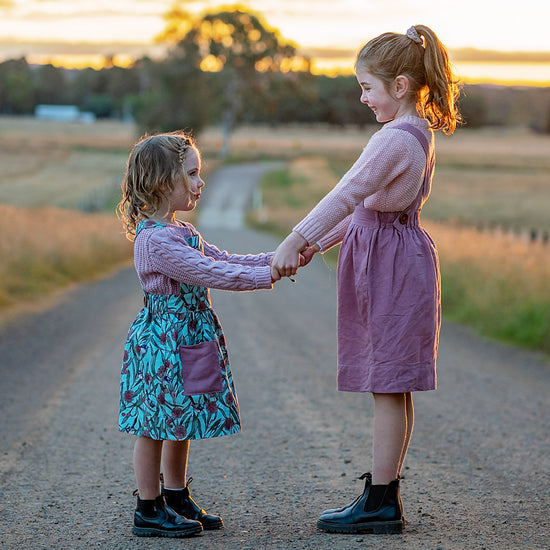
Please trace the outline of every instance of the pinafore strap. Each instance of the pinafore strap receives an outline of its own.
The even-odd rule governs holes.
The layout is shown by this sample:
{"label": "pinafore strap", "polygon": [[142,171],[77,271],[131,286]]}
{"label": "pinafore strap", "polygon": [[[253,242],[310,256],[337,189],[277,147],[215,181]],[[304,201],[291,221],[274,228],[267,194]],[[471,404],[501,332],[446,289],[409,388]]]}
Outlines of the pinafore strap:
{"label": "pinafore strap", "polygon": [[434,158],[433,151],[428,140],[422,131],[410,124],[406,123],[402,123],[393,127],[395,129],[400,129],[408,132],[414,136],[419,142],[423,149],[426,155],[427,164],[423,183],[417,195],[412,203],[405,209],[398,214],[393,224],[397,229],[401,230],[411,216],[417,217],[423,203],[430,193],[431,187],[432,176],[434,165]]}

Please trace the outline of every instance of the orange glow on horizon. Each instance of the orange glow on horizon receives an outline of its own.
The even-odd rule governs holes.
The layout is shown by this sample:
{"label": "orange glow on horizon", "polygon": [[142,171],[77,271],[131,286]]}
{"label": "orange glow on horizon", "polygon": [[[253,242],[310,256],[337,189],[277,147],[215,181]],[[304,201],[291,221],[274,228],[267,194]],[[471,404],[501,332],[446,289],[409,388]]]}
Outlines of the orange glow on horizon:
{"label": "orange glow on horizon", "polygon": [[124,54],[116,55],[108,57],[101,54],[77,55],[63,54],[65,55],[31,55],[26,58],[29,64],[45,65],[49,64],[59,68],[81,70],[89,68],[100,70],[108,67],[115,66],[123,68],[130,68],[135,62],[134,57]]}
{"label": "orange glow on horizon", "polygon": [[[460,80],[467,84],[489,84],[511,86],[550,87],[550,63],[496,63],[479,62],[475,63],[454,63],[454,69]],[[98,70],[114,66],[128,68],[134,64],[136,58],[130,54],[117,54],[109,57],[103,54],[38,54],[26,56],[27,61],[31,64],[50,64],[57,67],[80,70],[87,68]],[[354,58],[339,57],[335,58],[312,57],[309,69],[314,75],[326,75],[332,77],[353,74]],[[203,61],[201,68],[206,71],[215,72],[221,70],[221,63],[211,56]],[[290,60],[285,66],[281,68],[282,72],[308,70],[306,64]],[[262,70],[262,66],[257,69]]]}

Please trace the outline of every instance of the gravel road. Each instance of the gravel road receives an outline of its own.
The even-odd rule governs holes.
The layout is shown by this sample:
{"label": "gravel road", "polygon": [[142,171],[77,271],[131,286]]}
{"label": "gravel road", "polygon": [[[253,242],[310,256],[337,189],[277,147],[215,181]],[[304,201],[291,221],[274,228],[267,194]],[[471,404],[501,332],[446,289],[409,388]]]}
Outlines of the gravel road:
{"label": "gravel road", "polygon": [[[187,539],[140,539],[130,534],[133,509],[132,437],[117,432],[119,371],[123,344],[129,324],[141,306],[141,293],[132,267],[100,280],[71,289],[46,309],[20,318],[0,330],[0,471],[3,497],[0,506],[0,548],[5,549],[236,549],[431,549],[435,550],[549,548],[550,460],[550,364],[541,356],[480,339],[461,326],[443,323],[439,362],[439,390],[415,395],[416,425],[401,488],[408,524],[403,535],[331,535],[315,530],[316,518],[323,509],[348,502],[363,489],[357,477],[370,467],[373,407],[370,395],[338,393],[335,388],[335,271],[318,258],[298,274],[298,283],[282,280],[273,291],[246,293],[213,292],[213,301],[225,330],[243,418],[242,434],[191,443],[189,474],[193,476],[192,493],[202,506],[223,516],[226,529]],[[271,250],[278,244],[270,237],[244,229],[234,218],[224,226],[202,219],[204,238],[235,253]],[[205,195],[205,213],[218,188],[256,177],[261,170],[249,166],[216,172]]]}

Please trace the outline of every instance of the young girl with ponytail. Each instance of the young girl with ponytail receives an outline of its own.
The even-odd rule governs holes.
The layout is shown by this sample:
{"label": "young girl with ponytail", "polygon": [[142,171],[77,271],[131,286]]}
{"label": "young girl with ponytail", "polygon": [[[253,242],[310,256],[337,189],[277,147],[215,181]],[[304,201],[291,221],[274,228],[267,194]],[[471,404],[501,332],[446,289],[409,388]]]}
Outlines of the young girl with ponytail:
{"label": "young girl with ponytail", "polygon": [[[362,475],[366,485],[363,494],[345,507],[324,511],[317,524],[321,530],[338,533],[401,533],[404,525],[403,510],[399,490],[400,475],[412,434],[414,420],[412,391],[436,390],[436,362],[440,324],[440,277],[436,246],[419,221],[420,211],[430,192],[434,167],[434,129],[451,135],[460,119],[456,103],[460,91],[450,67],[447,51],[430,27],[415,25],[404,34],[384,33],[363,46],[356,59],[355,72],[362,91],[360,100],[374,111],[378,122],[386,123],[371,139],[358,159],[341,180],[294,229],[278,248],[272,263],[272,278],[295,275],[300,263],[300,253],[308,263],[313,255],[341,243],[338,265],[338,391],[371,392],[374,397],[374,421],[372,471]],[[358,436],[363,431],[358,417]]]}

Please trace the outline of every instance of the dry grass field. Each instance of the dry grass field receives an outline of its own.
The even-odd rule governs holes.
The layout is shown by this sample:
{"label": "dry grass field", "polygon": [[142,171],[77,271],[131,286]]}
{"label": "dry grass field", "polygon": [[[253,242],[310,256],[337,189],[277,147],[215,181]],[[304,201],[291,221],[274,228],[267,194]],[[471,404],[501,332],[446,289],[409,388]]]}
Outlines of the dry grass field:
{"label": "dry grass field", "polygon": [[128,151],[135,139],[133,126],[111,123],[84,124],[43,121],[22,117],[0,117],[0,251],[2,262],[0,268],[0,310],[5,312],[13,307],[43,299],[62,287],[100,275],[131,259],[131,246],[122,233],[120,223],[112,212],[86,213],[78,210],[97,210],[110,200],[112,206],[123,173]]}
{"label": "dry grass field", "polygon": [[100,121],[93,124],[70,122],[40,121],[30,117],[0,117],[0,161],[2,168],[0,179],[0,202],[26,207],[48,205],[81,208],[93,207],[98,198],[102,198],[113,192],[120,183],[129,149],[135,140],[135,129],[132,125]]}
{"label": "dry grass field", "polygon": [[423,223],[436,242],[440,258],[442,277],[442,299],[444,315],[461,323],[468,324],[484,335],[525,347],[550,353],[550,289],[548,283],[550,279],[550,247],[539,242],[531,242],[527,239],[508,234],[480,232],[472,228],[454,227],[450,224],[430,221]]}
{"label": "dry grass field", "polygon": [[[550,228],[550,220],[546,211],[550,198],[550,136],[535,135],[523,130],[491,130],[459,130],[452,136],[437,135],[437,170],[432,195],[424,210],[426,217],[437,220],[456,219],[474,226],[483,223],[526,228]],[[30,117],[0,117],[0,202],[23,206],[50,205],[81,208],[94,205],[97,197],[101,198],[118,188],[130,147],[138,137],[134,126],[118,122],[102,121],[91,124],[38,121]],[[377,127],[337,129],[325,127],[279,127],[275,128],[242,126],[236,130],[231,141],[232,160],[273,157],[290,159],[307,158],[316,166],[327,161],[336,181],[357,156]],[[199,138],[199,146],[207,160],[215,157],[221,146],[221,135],[217,129],[207,129]],[[304,204],[314,202],[305,196]]]}
{"label": "dry grass field", "polygon": [[[538,136],[523,130],[460,130],[450,137],[437,135],[437,168],[432,195],[424,210],[424,217],[439,246],[443,277],[444,309],[448,316],[473,325],[486,334],[550,352],[550,251],[549,247],[499,232],[481,233],[472,228],[486,225],[550,231],[547,209],[550,202],[550,136]],[[129,150],[138,136],[133,125],[101,121],[94,124],[47,122],[28,118],[0,117],[0,206],[0,249],[3,259],[0,280],[0,309],[50,292],[54,288],[98,274],[92,264],[106,270],[129,259],[130,251],[112,211]],[[332,187],[358,155],[376,128],[278,127],[241,127],[232,136],[230,161],[270,158],[288,159],[287,169],[269,175],[263,184],[263,207],[249,215],[253,224],[283,235]],[[208,129],[197,139],[205,161],[205,179],[216,165],[222,137],[217,129]],[[96,210],[107,202],[109,212],[84,215],[71,209]]]}
{"label": "dry grass field", "polygon": [[0,310],[41,297],[74,282],[85,281],[108,271],[120,263],[129,261],[131,257],[131,243],[125,239],[119,221],[111,214],[96,213],[92,214],[50,206],[24,208],[0,203],[0,255],[2,259],[0,266]]}
{"label": "dry grass field", "polygon": [[[438,133],[436,137],[437,167],[431,198],[425,207],[424,215],[432,219],[444,221],[450,219],[463,221],[468,225],[500,225],[510,228],[525,228],[550,229],[550,219],[547,215],[547,207],[550,203],[550,136],[537,135],[521,129],[490,129],[476,130],[460,129],[452,137]],[[328,160],[337,180],[358,156],[377,126],[362,130],[349,128],[335,129],[324,127],[286,127],[270,128],[240,127],[232,138],[232,154],[237,158],[282,157],[292,159],[299,157],[322,157]],[[201,138],[203,150],[213,152],[219,150],[221,139],[217,131],[209,130]]]}

